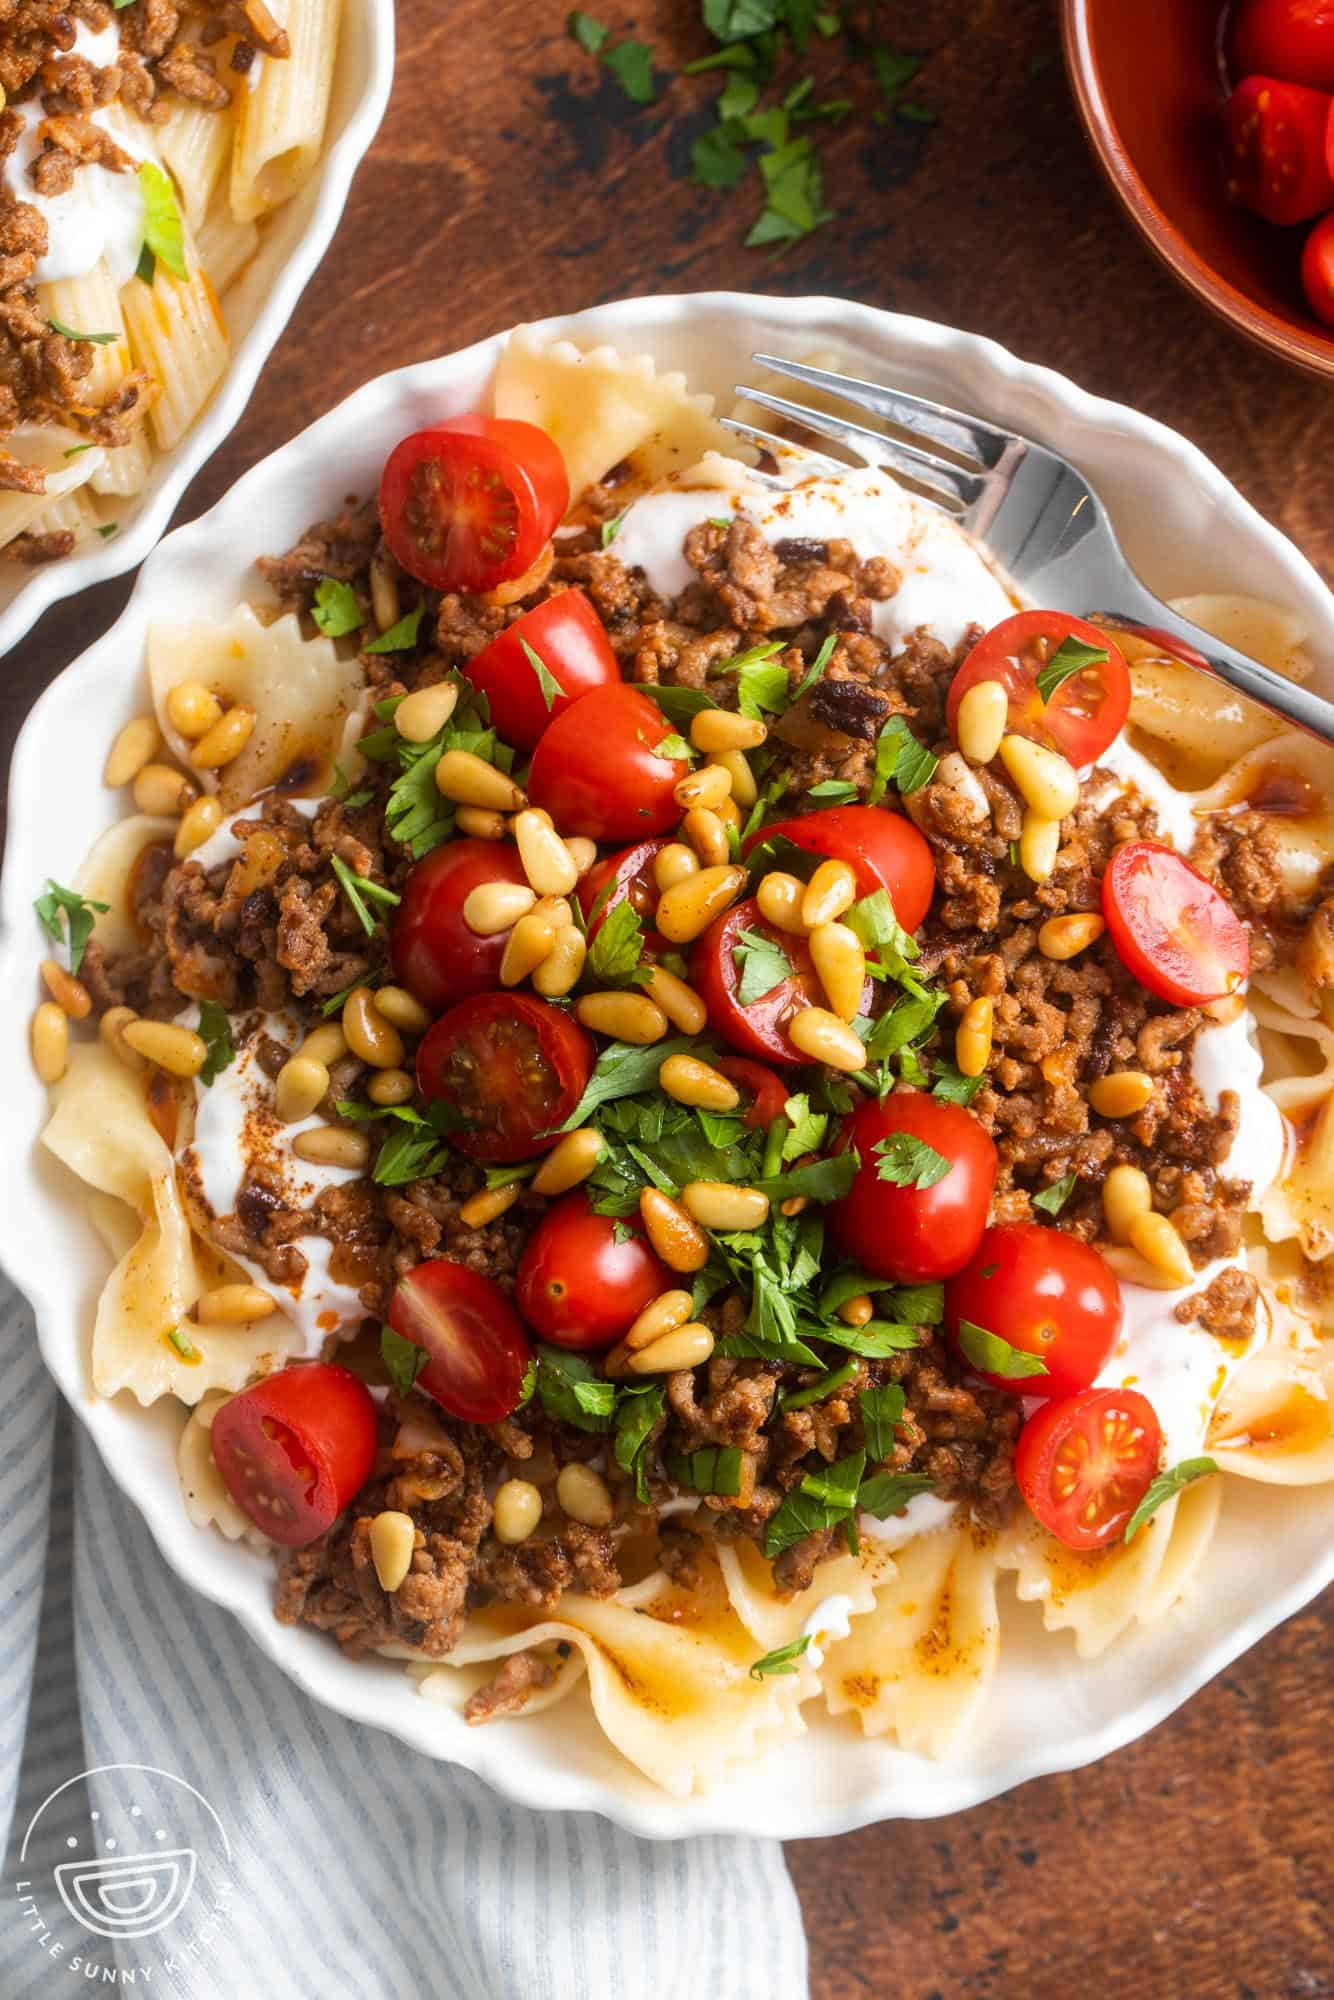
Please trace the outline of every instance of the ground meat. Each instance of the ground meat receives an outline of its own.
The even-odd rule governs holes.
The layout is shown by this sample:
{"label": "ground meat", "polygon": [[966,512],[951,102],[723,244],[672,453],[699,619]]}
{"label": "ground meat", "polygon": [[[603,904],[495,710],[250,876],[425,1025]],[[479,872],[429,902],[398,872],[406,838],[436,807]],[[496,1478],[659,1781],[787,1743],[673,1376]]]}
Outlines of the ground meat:
{"label": "ground meat", "polygon": [[536,1651],[524,1650],[509,1656],[496,1676],[473,1694],[466,1703],[463,1712],[466,1723],[476,1725],[521,1712],[533,1693],[549,1687],[555,1679],[555,1670]]}
{"label": "ground meat", "polygon": [[1246,1341],[1254,1334],[1259,1291],[1257,1280],[1248,1272],[1233,1267],[1220,1272],[1203,1291],[1175,1306],[1175,1318],[1185,1326],[1195,1321],[1207,1331],[1222,1339]]}

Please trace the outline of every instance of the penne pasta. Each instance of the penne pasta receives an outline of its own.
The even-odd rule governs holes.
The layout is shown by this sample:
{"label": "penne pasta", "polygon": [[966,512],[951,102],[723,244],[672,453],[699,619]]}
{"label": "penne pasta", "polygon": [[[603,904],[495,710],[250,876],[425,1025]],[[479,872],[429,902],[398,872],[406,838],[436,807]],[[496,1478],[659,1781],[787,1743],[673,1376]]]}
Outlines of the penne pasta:
{"label": "penne pasta", "polygon": [[265,58],[257,65],[250,87],[238,93],[236,137],[231,169],[231,206],[238,221],[254,221],[290,198],[306,180],[319,157],[327,114],[337,45],[341,0],[289,0],[285,26],[292,48],[284,62]]}
{"label": "penne pasta", "polygon": [[159,156],[174,178],[187,225],[198,232],[228,166],[233,140],[235,112],[211,109],[176,98],[168,98],[165,122],[154,128]]}
{"label": "penne pasta", "polygon": [[178,280],[159,259],[151,286],[136,276],[125,288],[122,299],[134,360],[152,376],[158,392],[150,414],[154,435],[161,450],[170,450],[183,436],[207,402],[226,369],[230,342],[215,290],[187,233],[186,248],[187,278]]}
{"label": "penne pasta", "polygon": [[260,244],[260,231],[257,223],[238,221],[232,213],[225,191],[215,200],[198,232],[197,240],[200,259],[217,293],[225,294],[254,256]]}

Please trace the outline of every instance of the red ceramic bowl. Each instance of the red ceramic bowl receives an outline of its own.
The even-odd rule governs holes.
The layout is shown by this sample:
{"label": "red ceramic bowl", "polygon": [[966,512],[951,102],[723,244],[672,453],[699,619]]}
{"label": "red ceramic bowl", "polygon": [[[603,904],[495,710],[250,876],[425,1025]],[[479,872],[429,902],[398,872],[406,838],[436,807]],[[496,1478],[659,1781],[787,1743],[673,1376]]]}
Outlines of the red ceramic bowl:
{"label": "red ceramic bowl", "polygon": [[1305,306],[1298,271],[1304,229],[1281,231],[1229,203],[1223,192],[1220,138],[1224,84],[1220,50],[1225,9],[1220,0],[1063,0],[1065,51],[1075,95],[1098,158],[1129,215],[1154,251],[1206,306],[1263,347],[1308,371],[1334,381],[1334,330],[1322,326]]}

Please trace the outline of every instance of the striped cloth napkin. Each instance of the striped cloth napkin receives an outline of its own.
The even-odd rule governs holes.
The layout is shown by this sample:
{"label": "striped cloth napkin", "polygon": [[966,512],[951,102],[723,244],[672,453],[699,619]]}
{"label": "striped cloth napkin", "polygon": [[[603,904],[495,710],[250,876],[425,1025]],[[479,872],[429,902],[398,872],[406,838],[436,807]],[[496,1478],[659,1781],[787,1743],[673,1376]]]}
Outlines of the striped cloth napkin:
{"label": "striped cloth napkin", "polygon": [[[268,1661],[227,1614],[188,1591],[162,1561],[140,1517],[118,1491],[40,1364],[28,1306],[0,1280],[0,1336],[5,1392],[0,1401],[0,1824],[6,1835],[4,1897],[0,1904],[0,1992],[9,2000],[96,1988],[226,2000],[530,2000],[532,1995],[804,2000],[807,1956],[796,1901],[777,1842],[709,1837],[669,1843],[641,1842],[594,1815],[543,1815],[506,1804],[469,1773],[425,1760],[389,1736],[351,1723],[313,1704]],[[209,1871],[209,1846],[226,1840],[226,1869]],[[151,1928],[162,1906],[182,1913]]]}

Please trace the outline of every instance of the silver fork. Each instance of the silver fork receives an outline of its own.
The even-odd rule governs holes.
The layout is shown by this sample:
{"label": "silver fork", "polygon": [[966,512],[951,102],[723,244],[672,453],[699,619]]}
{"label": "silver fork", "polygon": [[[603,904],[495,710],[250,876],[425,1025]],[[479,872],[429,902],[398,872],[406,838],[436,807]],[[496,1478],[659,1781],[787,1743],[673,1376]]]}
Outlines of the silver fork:
{"label": "silver fork", "polygon": [[[886,467],[916,484],[923,496],[986,546],[1006,573],[1035,601],[1128,625],[1154,628],[1191,649],[1224,683],[1328,743],[1334,743],[1334,704],[1295,684],[1181,617],[1147,588],[1130,567],[1100,499],[1073,465],[1051,449],[924,398],[772,355],[755,353],[755,363],[883,418],[921,442],[888,438],[865,425],[741,384],[736,392],[752,404],[838,444],[864,463]],[[792,452],[793,441],[737,419],[723,418],[727,428],[770,450]],[[800,445],[811,461],[842,470],[842,462]]]}

